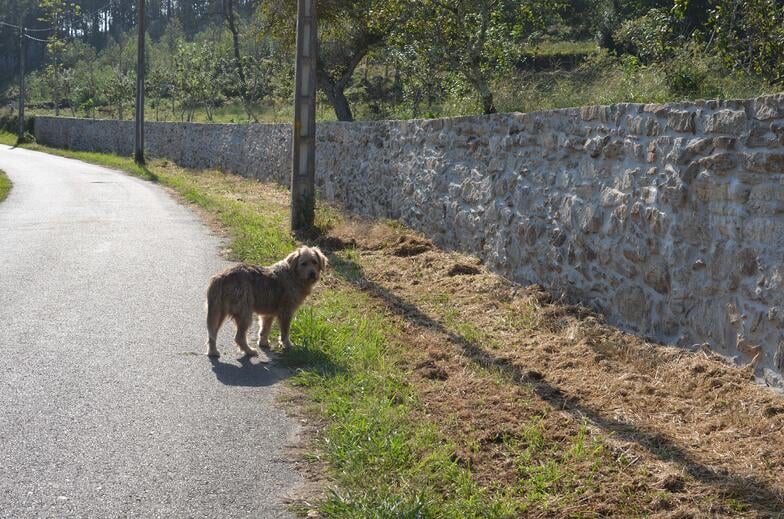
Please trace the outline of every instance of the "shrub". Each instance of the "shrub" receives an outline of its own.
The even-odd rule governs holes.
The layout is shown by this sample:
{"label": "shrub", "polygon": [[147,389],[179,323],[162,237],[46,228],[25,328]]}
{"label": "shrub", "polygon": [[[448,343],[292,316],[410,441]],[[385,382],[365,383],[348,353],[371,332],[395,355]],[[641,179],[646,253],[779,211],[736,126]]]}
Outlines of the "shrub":
{"label": "shrub", "polygon": [[623,22],[615,32],[613,38],[616,44],[621,51],[638,57],[642,63],[651,63],[657,61],[661,61],[671,54],[676,37],[673,31],[674,21],[667,10],[659,8],[649,10],[644,16]]}

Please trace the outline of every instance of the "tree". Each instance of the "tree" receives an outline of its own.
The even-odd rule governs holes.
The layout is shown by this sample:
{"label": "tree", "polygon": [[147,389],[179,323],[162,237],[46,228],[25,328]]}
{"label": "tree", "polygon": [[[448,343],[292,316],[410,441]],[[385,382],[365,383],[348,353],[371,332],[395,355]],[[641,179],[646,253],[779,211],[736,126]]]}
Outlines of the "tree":
{"label": "tree", "polygon": [[45,15],[40,19],[49,23],[52,28],[52,32],[48,39],[47,46],[50,62],[46,69],[47,83],[50,87],[55,110],[55,115],[59,115],[59,108],[64,96],[64,89],[68,86],[64,72],[61,65],[63,54],[66,48],[66,40],[61,35],[63,21],[71,16],[78,16],[80,12],[80,6],[75,3],[70,3],[63,0],[41,0],[40,7]]}
{"label": "tree", "polygon": [[545,0],[420,0],[417,15],[407,17],[403,30],[398,32],[397,41],[400,46],[412,45],[417,56],[436,70],[458,73],[478,95],[484,113],[488,114],[496,112],[493,93],[490,87],[490,79],[495,72],[513,64],[518,60],[521,47],[526,43],[530,44],[537,34],[536,30],[543,26],[548,14],[554,12],[558,4]]}
{"label": "tree", "polygon": [[781,84],[784,80],[784,6],[775,0],[718,0],[710,12],[709,24],[712,30],[713,42],[719,53],[728,65],[743,70],[748,74],[760,76],[774,84]]}
{"label": "tree", "polygon": [[[403,0],[323,0],[318,3],[319,31],[319,50],[317,70],[317,85],[324,92],[339,121],[351,121],[355,118],[345,93],[347,88],[351,85],[356,68],[371,50],[381,47],[401,22],[415,2]],[[296,33],[296,0],[272,0],[262,4],[260,14],[270,35],[289,49],[294,46]]]}
{"label": "tree", "polygon": [[399,45],[392,49],[392,64],[400,77],[404,78],[401,85],[402,89],[402,98],[410,109],[410,117],[416,118],[434,116],[432,109],[439,96],[439,93],[445,90],[446,74],[434,74],[434,69],[430,64],[432,60],[427,58],[423,59],[417,55],[418,51],[415,45]]}
{"label": "tree", "polygon": [[235,17],[234,0],[222,0],[223,6],[223,14],[232,36],[232,47],[234,55],[234,61],[233,66],[239,81],[241,99],[248,115],[253,121],[258,122],[258,119],[253,111],[248,81],[246,75],[246,67],[240,52],[240,37]]}
{"label": "tree", "polygon": [[195,110],[200,106],[205,109],[208,120],[212,121],[215,106],[221,101],[225,75],[221,75],[219,54],[214,47],[207,46],[194,43],[183,42],[179,46],[174,60],[175,70],[174,80],[175,94],[180,101],[183,117],[187,116],[189,122],[193,120]]}
{"label": "tree", "polygon": [[125,107],[133,102],[135,87],[136,40],[123,35],[117,42],[111,41],[101,54],[100,60],[103,66],[102,83],[101,91],[107,102],[114,107],[118,118],[123,120]]}
{"label": "tree", "polygon": [[160,121],[160,110],[164,98],[173,98],[175,76],[170,67],[154,62],[146,79],[146,90],[149,94],[155,113],[156,121]]}
{"label": "tree", "polygon": [[135,86],[135,77],[126,71],[123,71],[120,67],[116,67],[111,72],[103,84],[103,91],[109,103],[115,105],[117,117],[120,121],[124,119],[124,109],[127,104],[131,104],[133,101]]}

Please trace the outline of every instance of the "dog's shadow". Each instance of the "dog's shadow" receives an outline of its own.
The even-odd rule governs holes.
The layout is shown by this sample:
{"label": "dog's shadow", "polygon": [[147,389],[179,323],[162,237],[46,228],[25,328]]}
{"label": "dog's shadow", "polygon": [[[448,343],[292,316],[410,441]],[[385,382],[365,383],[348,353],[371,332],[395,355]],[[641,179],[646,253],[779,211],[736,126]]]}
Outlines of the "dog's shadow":
{"label": "dog's shadow", "polygon": [[288,377],[290,373],[285,369],[277,366],[271,362],[267,363],[252,361],[250,357],[244,356],[238,359],[240,365],[223,362],[216,358],[210,358],[212,369],[218,381],[227,386],[254,387],[261,387],[270,386]]}

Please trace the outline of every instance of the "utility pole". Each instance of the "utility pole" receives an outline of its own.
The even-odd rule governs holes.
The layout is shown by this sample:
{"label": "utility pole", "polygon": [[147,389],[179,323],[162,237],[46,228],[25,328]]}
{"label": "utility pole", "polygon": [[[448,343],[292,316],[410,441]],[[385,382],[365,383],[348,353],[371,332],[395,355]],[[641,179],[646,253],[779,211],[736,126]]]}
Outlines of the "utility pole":
{"label": "utility pole", "polygon": [[136,97],[135,116],[135,148],[134,159],[136,163],[142,165],[145,163],[144,152],[144,85],[145,63],[145,0],[138,0],[138,42],[137,65]]}
{"label": "utility pole", "polygon": [[[17,142],[21,144],[24,139],[25,117],[25,101],[24,97],[25,93],[25,44],[24,46],[25,35],[24,22],[25,16],[23,11],[19,9],[19,86],[18,109],[18,129]],[[19,4],[17,1],[17,7],[19,8]]]}
{"label": "utility pole", "polygon": [[19,39],[19,86],[18,109],[18,131],[17,142],[21,144],[24,139],[25,117],[25,49],[24,42],[25,34],[23,24],[23,17],[20,18]]}
{"label": "utility pole", "polygon": [[315,211],[315,112],[317,49],[317,29],[316,0],[298,0],[297,34],[296,41],[295,110],[292,145],[291,214],[291,227],[293,231],[309,230],[313,227]]}

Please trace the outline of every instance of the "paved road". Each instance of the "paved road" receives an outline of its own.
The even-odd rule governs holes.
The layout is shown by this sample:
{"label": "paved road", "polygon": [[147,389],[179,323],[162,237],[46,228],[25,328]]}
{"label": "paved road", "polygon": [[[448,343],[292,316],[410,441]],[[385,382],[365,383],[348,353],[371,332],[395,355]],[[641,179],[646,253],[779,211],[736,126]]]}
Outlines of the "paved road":
{"label": "paved road", "polygon": [[0,146],[0,166],[15,184],[8,199],[0,205],[0,517],[287,517],[284,500],[301,482],[284,449],[297,440],[297,423],[275,405],[276,391],[287,372],[258,362],[243,360],[230,342],[234,325],[225,326],[218,345],[225,352],[219,364],[212,364],[205,354],[204,302],[207,279],[227,264],[218,257],[220,242],[189,210],[175,203],[160,187],[111,170],[30,151]]}

